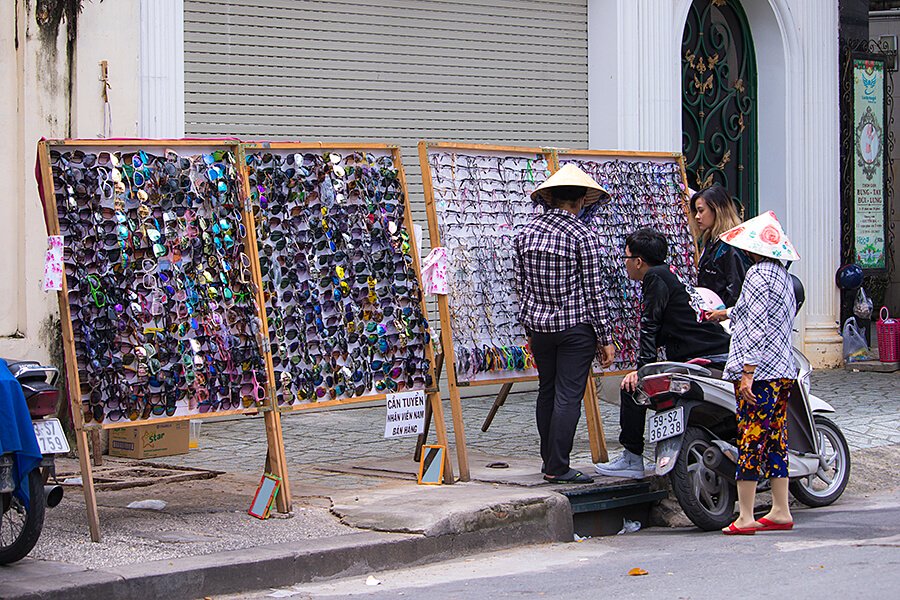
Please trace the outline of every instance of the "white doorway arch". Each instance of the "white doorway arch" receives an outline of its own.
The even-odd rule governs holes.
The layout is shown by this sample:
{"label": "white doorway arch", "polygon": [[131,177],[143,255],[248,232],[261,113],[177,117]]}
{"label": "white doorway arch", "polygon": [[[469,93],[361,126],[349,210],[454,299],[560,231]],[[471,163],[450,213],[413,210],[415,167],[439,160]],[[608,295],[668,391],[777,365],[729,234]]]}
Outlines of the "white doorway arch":
{"label": "white doorway arch", "polygon": [[[758,80],[757,92],[759,211],[772,210],[778,215],[795,244],[807,259],[799,261],[792,270],[806,283],[808,303],[796,322],[800,334],[797,341],[816,363],[830,365],[841,358],[835,354],[836,331],[834,321],[836,293],[831,282],[831,266],[828,259],[837,253],[834,231],[839,225],[826,216],[838,214],[830,204],[837,204],[837,162],[833,162],[832,169],[822,169],[822,156],[813,156],[820,151],[827,157],[837,152],[836,138],[821,148],[815,146],[809,135],[816,126],[807,115],[837,119],[836,86],[831,95],[817,95],[806,88],[812,75],[818,84],[821,73],[806,73],[807,58],[803,49],[810,51],[816,43],[811,39],[802,40],[789,0],[739,0],[747,18],[756,53]],[[682,32],[692,0],[677,0],[676,16]],[[820,175],[827,180],[821,187],[834,194],[817,197],[807,183]],[[828,64],[829,56],[824,51],[817,59],[836,71],[837,63]],[[811,214],[818,214],[820,205],[824,207],[819,218],[810,218]],[[680,37],[674,51],[681,55]],[[828,132],[816,132],[826,140]]]}
{"label": "white doorway arch", "polygon": [[[836,324],[838,302],[832,274],[839,264],[839,167],[838,0],[740,0],[748,19],[756,50],[759,81],[758,135],[760,208],[775,210],[804,259],[791,269],[805,282],[807,301],[796,324],[801,333],[798,342],[814,364],[835,366],[841,362],[841,341]],[[588,15],[589,39],[589,136],[591,147],[681,152],[681,42],[691,0],[590,0]]]}
{"label": "white doorway arch", "polygon": [[[801,157],[803,115],[792,114],[791,108],[798,104],[794,101],[802,92],[798,85],[802,80],[802,53],[791,14],[785,0],[742,0],[741,5],[746,15],[756,54],[758,81],[757,86],[759,211],[774,210],[787,229],[791,229],[792,213],[787,199],[796,197],[790,185],[798,180],[797,174],[802,167],[800,161],[791,162]],[[693,0],[677,0],[676,21],[682,32]],[[681,56],[681,36],[672,51]],[[681,106],[678,110],[679,137],[681,130]]]}

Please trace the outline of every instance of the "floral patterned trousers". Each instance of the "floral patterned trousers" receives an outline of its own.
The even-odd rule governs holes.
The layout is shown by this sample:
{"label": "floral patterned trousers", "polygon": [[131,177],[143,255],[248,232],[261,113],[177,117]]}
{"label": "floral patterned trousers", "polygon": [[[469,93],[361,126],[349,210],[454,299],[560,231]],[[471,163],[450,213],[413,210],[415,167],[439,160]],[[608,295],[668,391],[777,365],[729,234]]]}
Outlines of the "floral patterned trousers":
{"label": "floral patterned trousers", "polygon": [[766,478],[784,478],[788,477],[787,454],[787,403],[795,381],[791,379],[753,381],[752,389],[755,399],[755,405],[743,400],[739,392],[739,383],[735,384],[737,404],[738,440],[739,458],[736,473],[737,480],[757,481],[761,475]]}

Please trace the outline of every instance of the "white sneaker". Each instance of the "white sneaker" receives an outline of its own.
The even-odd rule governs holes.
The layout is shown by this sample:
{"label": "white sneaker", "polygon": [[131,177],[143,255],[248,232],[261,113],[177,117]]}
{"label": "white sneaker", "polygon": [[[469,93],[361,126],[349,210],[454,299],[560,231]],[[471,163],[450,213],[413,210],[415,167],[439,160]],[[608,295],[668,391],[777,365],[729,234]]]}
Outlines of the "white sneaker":
{"label": "white sneaker", "polygon": [[644,478],[644,461],[642,456],[633,453],[625,449],[621,456],[616,460],[605,463],[601,463],[595,464],[595,471],[601,475],[613,477],[626,477],[636,479]]}

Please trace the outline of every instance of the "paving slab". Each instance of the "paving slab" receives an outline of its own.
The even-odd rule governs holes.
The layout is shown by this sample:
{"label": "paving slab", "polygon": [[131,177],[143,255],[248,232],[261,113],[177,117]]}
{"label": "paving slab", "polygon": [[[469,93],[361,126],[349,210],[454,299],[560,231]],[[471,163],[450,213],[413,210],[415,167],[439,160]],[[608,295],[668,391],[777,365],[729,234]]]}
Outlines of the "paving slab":
{"label": "paving slab", "polygon": [[332,512],[341,518],[342,523],[353,527],[383,531],[417,533],[430,537],[496,529],[517,523],[528,523],[545,531],[546,538],[558,541],[570,541],[573,537],[571,509],[567,500],[560,494],[547,490],[526,489],[469,482],[448,486],[427,486],[378,488],[365,493],[337,494],[333,499]]}
{"label": "paving slab", "polygon": [[844,368],[848,371],[855,372],[871,372],[892,373],[900,370],[900,363],[896,362],[885,362],[878,360],[867,360],[865,361],[861,361],[846,363]]}
{"label": "paving slab", "polygon": [[[510,456],[471,451],[468,455],[471,480],[475,482],[531,487],[540,487],[555,490],[563,486],[548,483],[541,472],[541,461],[533,456]],[[418,464],[404,458],[367,458],[356,461],[318,465],[315,470],[337,473],[381,477],[393,477],[412,480],[417,480]],[[580,459],[571,463],[571,467],[593,477],[598,483],[615,484],[629,479],[605,477],[596,475],[593,465],[589,460]],[[455,470],[457,467],[455,457],[451,457]]]}

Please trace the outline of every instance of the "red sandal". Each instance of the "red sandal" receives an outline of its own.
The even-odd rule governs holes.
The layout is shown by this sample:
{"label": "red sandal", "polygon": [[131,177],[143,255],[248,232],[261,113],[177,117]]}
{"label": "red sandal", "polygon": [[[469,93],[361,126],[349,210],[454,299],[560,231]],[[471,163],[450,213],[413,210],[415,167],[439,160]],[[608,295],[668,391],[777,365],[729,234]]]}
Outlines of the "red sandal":
{"label": "red sandal", "polygon": [[757,520],[762,526],[756,529],[759,531],[788,531],[793,529],[794,524],[793,522],[781,523],[777,523],[764,517]]}
{"label": "red sandal", "polygon": [[754,535],[758,529],[754,527],[744,528],[740,528],[736,526],[734,522],[732,522],[727,529],[722,530],[723,535]]}

